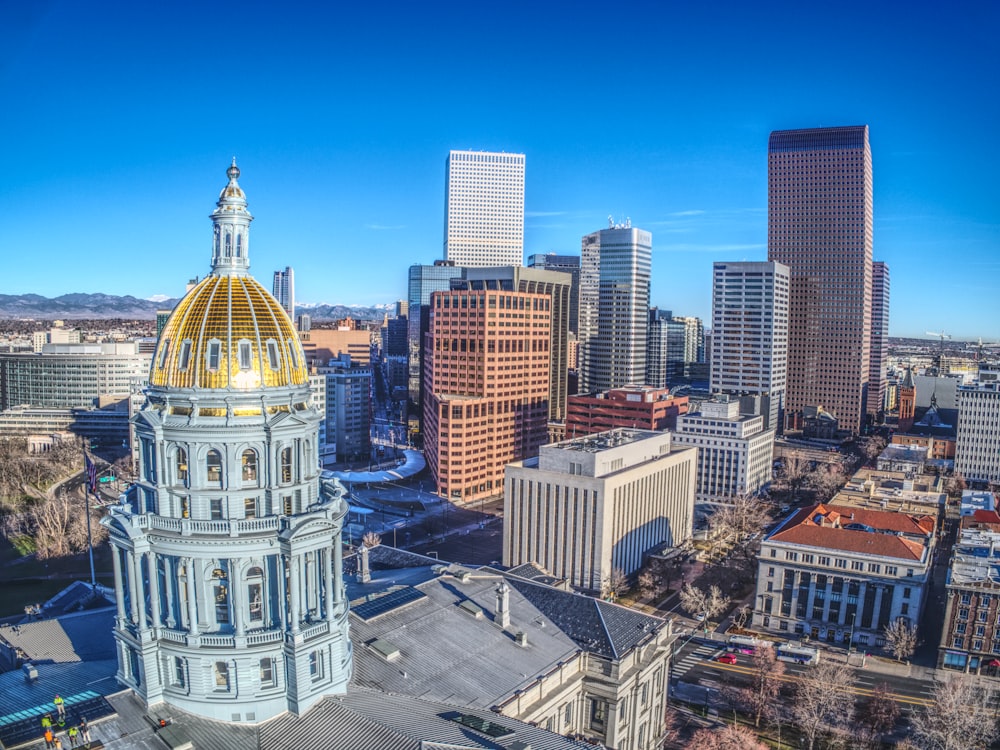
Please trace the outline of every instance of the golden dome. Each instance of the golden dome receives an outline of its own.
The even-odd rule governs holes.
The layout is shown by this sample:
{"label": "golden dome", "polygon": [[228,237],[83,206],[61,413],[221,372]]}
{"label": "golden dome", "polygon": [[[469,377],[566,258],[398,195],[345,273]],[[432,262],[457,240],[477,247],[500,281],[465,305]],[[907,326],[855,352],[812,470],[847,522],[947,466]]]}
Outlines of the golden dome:
{"label": "golden dome", "polygon": [[297,386],[307,384],[308,378],[303,352],[290,318],[276,300],[251,275],[210,275],[189,292],[177,305],[162,331],[153,362],[150,383],[158,387],[251,390],[267,387]]}

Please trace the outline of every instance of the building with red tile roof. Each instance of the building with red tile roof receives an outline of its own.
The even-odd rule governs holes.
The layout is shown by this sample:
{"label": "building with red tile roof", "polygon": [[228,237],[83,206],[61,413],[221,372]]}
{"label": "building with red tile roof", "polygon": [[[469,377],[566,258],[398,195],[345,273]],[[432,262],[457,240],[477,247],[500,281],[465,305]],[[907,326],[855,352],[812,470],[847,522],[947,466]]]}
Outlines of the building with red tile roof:
{"label": "building with red tile roof", "polygon": [[912,624],[918,623],[933,558],[937,520],[933,515],[911,514],[846,505],[818,504],[796,511],[767,536],[761,546],[753,620],[755,628],[804,636],[817,640],[868,647],[884,645],[883,630],[893,620],[905,618]]}

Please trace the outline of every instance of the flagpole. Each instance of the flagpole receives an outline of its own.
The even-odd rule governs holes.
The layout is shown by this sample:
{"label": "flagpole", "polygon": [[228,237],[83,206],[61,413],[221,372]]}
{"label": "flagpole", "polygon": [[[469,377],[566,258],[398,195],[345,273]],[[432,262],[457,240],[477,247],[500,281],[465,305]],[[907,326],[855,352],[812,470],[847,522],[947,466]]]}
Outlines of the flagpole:
{"label": "flagpole", "polygon": [[92,540],[91,521],[91,515],[89,503],[89,493],[92,488],[96,497],[96,487],[91,481],[91,472],[88,464],[92,463],[87,455],[86,448],[84,448],[85,468],[86,479],[85,484],[85,509],[87,530],[88,548],[91,577],[92,594],[96,597],[97,593],[96,588],[96,578]]}

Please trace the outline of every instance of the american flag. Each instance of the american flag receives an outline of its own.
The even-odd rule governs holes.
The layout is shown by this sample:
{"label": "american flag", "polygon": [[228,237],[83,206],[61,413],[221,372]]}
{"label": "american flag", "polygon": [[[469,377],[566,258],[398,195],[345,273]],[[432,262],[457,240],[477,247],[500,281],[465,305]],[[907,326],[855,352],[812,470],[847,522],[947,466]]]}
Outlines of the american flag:
{"label": "american flag", "polygon": [[85,466],[87,475],[89,491],[93,494],[96,494],[97,488],[98,470],[96,465],[89,456],[85,454]]}

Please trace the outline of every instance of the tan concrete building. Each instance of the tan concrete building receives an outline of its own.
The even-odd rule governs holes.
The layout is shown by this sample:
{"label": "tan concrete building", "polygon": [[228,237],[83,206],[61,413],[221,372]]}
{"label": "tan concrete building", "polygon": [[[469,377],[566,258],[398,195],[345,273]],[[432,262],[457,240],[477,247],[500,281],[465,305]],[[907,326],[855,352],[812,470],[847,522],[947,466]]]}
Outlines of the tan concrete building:
{"label": "tan concrete building", "polygon": [[504,468],[508,463],[530,457],[546,442],[549,402],[551,299],[547,294],[487,290],[454,290],[432,293],[428,336],[424,352],[425,378],[424,429],[425,456],[439,494],[456,501],[470,502],[502,493]]}
{"label": "tan concrete building", "polygon": [[670,433],[621,428],[541,447],[538,457],[508,465],[505,479],[503,563],[511,567],[533,562],[577,589],[604,593],[615,569],[629,576],[642,566],[645,553],[677,545],[691,537],[694,513],[696,450],[674,447]]}

